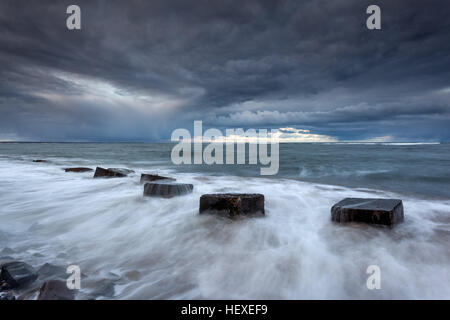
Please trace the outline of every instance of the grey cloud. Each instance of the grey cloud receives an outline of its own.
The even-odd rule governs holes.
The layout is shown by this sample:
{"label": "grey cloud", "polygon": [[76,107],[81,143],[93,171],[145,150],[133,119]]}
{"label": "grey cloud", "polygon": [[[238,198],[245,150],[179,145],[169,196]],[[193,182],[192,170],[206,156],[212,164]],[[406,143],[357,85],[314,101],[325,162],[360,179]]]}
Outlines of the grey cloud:
{"label": "grey cloud", "polygon": [[[65,9],[72,1],[45,1],[5,0],[0,5],[0,113],[0,140],[5,135],[40,140],[150,140],[169,139],[172,128],[192,126],[192,120],[204,120],[211,126],[293,126],[344,139],[361,139],[382,133],[403,139],[449,139],[449,101],[450,57],[450,4],[445,0],[421,1],[377,1],[382,10],[382,30],[370,31],[365,28],[365,10],[371,1],[350,0],[346,1],[231,1],[181,1],[176,0],[136,1],[76,1],[82,10],[82,31],[68,31],[65,27]],[[110,97],[95,93],[96,87],[89,88],[71,79],[108,86],[116,91]],[[142,99],[148,101],[148,108],[130,106],[135,100],[139,105]]]}

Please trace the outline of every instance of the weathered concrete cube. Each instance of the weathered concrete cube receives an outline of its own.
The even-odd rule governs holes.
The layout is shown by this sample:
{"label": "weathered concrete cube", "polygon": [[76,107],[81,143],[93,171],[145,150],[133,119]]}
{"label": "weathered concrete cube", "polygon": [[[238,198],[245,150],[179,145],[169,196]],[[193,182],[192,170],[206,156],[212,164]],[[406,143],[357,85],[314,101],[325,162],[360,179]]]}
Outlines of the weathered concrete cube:
{"label": "weathered concrete cube", "polygon": [[215,212],[228,215],[229,217],[233,217],[241,215],[245,215],[257,213],[265,214],[264,201],[264,195],[260,194],[237,194],[230,193],[226,194],[206,194],[201,196],[199,212],[201,213],[206,212]]}
{"label": "weathered concrete cube", "polygon": [[134,172],[133,170],[121,168],[110,168],[106,169],[99,167],[97,167],[95,172],[94,174],[94,178],[104,177],[105,178],[121,177],[125,177],[129,174]]}
{"label": "weathered concrete cube", "polygon": [[175,181],[176,179],[168,177],[161,176],[154,174],[141,174],[140,184],[141,182],[141,184],[145,182],[151,182],[161,180]]}
{"label": "weathered concrete cube", "polygon": [[153,183],[144,183],[144,196],[171,198],[176,196],[183,195],[193,192],[193,185],[191,184],[176,183],[170,182],[165,183],[163,182],[157,182]]}
{"label": "weathered concrete cube", "polygon": [[403,221],[404,219],[404,213],[402,200],[396,199],[382,199],[360,198],[346,198],[335,204],[331,209],[331,220],[337,222],[361,222],[365,223],[387,225],[392,226]]}

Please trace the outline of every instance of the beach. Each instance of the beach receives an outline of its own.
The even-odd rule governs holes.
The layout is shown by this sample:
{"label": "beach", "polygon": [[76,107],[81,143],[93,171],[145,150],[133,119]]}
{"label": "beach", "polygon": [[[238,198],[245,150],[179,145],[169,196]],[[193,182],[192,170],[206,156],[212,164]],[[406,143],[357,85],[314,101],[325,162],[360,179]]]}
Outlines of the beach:
{"label": "beach", "polygon": [[[280,172],[274,177],[261,177],[257,166],[246,165],[220,166],[175,166],[169,161],[172,144],[164,143],[0,143],[0,264],[12,260],[23,261],[38,269],[47,263],[64,268],[72,264],[79,265],[83,276],[77,299],[450,299],[450,293],[450,151],[450,144],[280,144]],[[405,221],[394,228],[351,223],[344,225],[333,223],[330,218],[330,207],[345,197],[370,198],[396,198],[404,200]],[[199,215],[199,199],[202,194],[227,192],[264,193],[266,213],[263,217],[233,220],[214,215]],[[139,181],[141,173],[154,173],[176,178],[180,182],[193,184],[193,193],[169,199],[143,197],[143,188]],[[114,179],[93,179],[93,172],[64,172],[64,168],[80,166],[94,168],[98,166],[127,168],[136,171],[125,177]],[[381,290],[368,290],[366,268],[377,264],[381,270]],[[32,288],[19,292],[23,299],[35,299],[38,293]],[[32,162],[40,158],[47,162]]]}

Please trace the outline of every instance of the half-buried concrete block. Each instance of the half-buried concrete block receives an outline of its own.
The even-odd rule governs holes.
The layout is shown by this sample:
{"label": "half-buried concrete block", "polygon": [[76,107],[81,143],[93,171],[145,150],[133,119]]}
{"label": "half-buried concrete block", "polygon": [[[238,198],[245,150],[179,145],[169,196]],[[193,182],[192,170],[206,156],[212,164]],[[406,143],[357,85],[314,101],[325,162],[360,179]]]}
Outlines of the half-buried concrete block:
{"label": "half-buried concrete block", "polygon": [[227,194],[205,194],[200,197],[200,206],[199,211],[200,213],[207,212],[225,214],[231,217],[242,215],[246,215],[258,213],[265,214],[264,201],[265,203],[264,195],[260,194],[236,194],[231,193]]}
{"label": "half-buried concrete block", "polygon": [[335,204],[331,209],[331,220],[337,222],[361,222],[365,223],[387,225],[392,226],[403,221],[404,219],[404,213],[402,200],[396,199],[382,199],[360,198],[346,198]]}
{"label": "half-buried concrete block", "polygon": [[97,167],[95,172],[94,174],[94,178],[98,178],[102,177],[106,178],[121,177],[125,177],[129,174],[134,172],[133,170],[120,168],[112,168],[104,169],[106,168]]}
{"label": "half-buried concrete block", "polygon": [[141,174],[140,184],[141,182],[141,184],[145,182],[151,182],[160,180],[171,181],[175,181],[176,179],[168,177],[161,176],[154,174]]}
{"label": "half-buried concrete block", "polygon": [[188,184],[169,182],[166,183],[162,182],[156,182],[152,183],[144,183],[144,196],[158,197],[169,198],[190,193],[193,191],[193,184]]}

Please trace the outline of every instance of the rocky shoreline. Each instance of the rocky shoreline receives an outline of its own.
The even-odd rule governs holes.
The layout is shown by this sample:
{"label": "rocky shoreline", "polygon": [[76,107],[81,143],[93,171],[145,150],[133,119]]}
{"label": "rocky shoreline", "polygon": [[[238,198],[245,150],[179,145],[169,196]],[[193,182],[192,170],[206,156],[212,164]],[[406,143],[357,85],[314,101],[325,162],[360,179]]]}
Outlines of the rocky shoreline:
{"label": "rocky shoreline", "polygon": [[[0,300],[21,300],[26,299],[31,296],[37,296],[37,300],[75,300],[76,291],[68,289],[66,282],[67,273],[64,267],[46,263],[36,270],[34,267],[22,261],[17,261],[13,260],[1,265],[0,276]],[[1,257],[2,260],[9,257]]]}
{"label": "rocky shoreline", "polygon": [[[37,269],[23,261],[17,261],[9,256],[1,256],[0,261],[0,300],[32,299],[43,300],[72,300],[77,298],[77,290],[69,289],[66,281],[69,276],[64,267],[46,263]],[[403,204],[401,199],[373,199],[345,198],[331,207],[331,221],[338,223],[363,223],[393,227],[404,220]],[[199,200],[199,214],[206,213],[224,215],[231,219],[239,217],[265,216],[265,198],[263,194],[217,193],[219,194],[203,194]],[[143,196],[169,198],[181,196],[192,193],[194,185],[177,182],[175,178],[162,176],[154,173],[142,173],[139,181],[143,186]],[[97,167],[92,178],[124,178],[135,171],[125,168],[107,168]],[[78,167],[64,168],[64,172],[79,173],[94,171],[92,168]],[[109,297],[114,297],[114,286],[108,286]],[[2,254],[12,253],[12,249],[4,248]],[[47,160],[32,160],[36,163],[45,163]]]}

